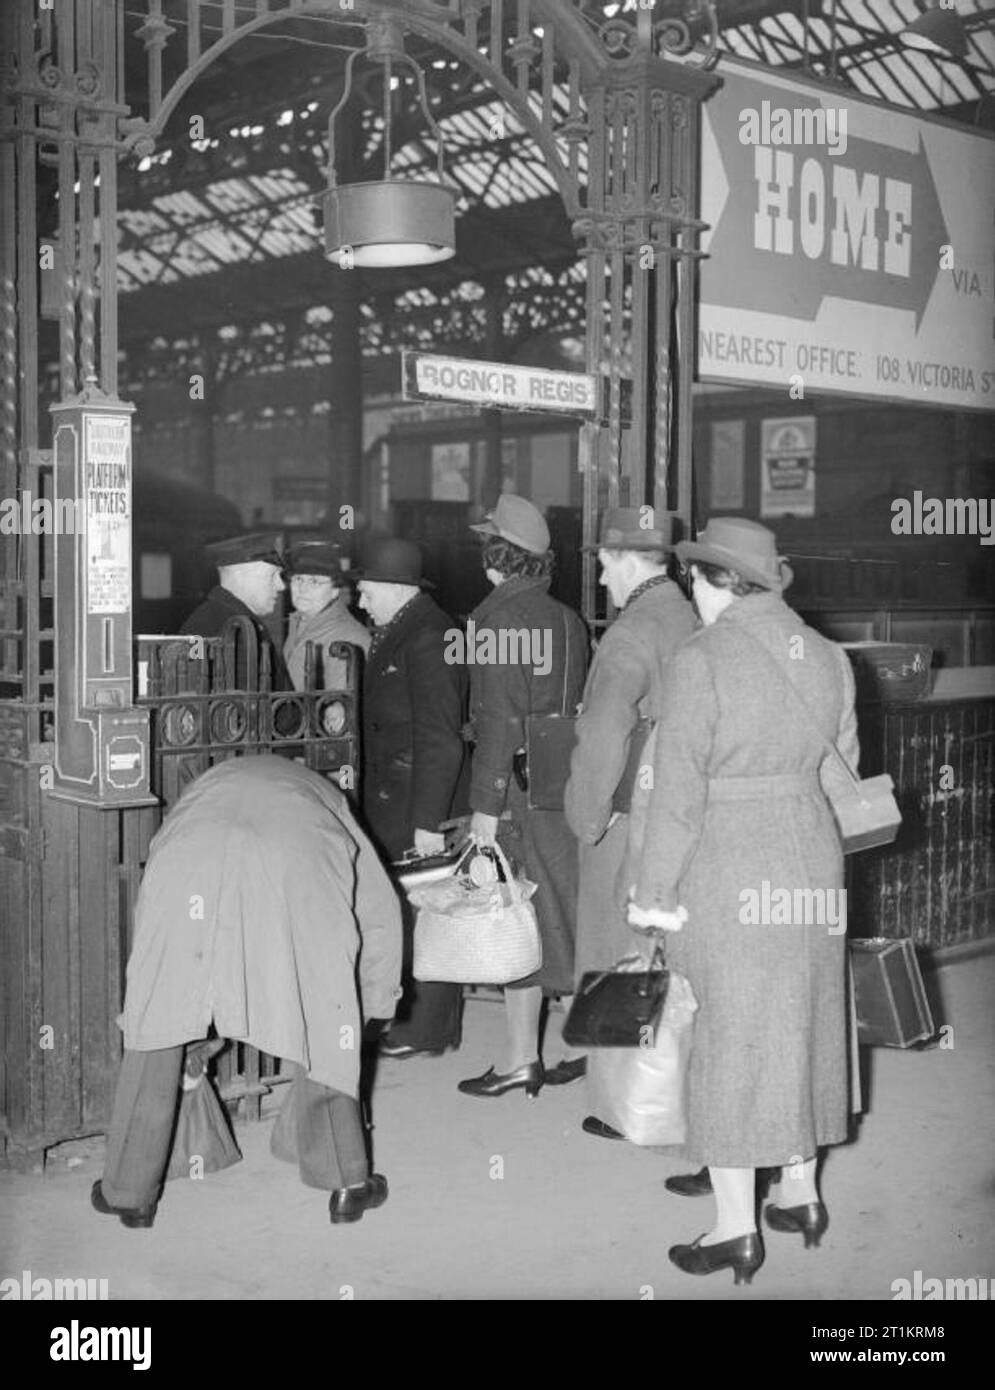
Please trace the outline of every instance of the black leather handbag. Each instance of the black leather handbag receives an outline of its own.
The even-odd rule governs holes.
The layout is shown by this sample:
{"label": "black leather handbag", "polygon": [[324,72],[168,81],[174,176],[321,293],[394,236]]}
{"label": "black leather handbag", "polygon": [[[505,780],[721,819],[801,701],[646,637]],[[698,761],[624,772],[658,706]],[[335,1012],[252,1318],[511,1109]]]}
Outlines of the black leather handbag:
{"label": "black leather handbag", "polygon": [[652,1046],[666,998],[670,976],[664,962],[662,948],[657,944],[648,970],[633,972],[614,969],[608,971],[584,973],[563,1029],[563,1040],[572,1047],[623,1047]]}

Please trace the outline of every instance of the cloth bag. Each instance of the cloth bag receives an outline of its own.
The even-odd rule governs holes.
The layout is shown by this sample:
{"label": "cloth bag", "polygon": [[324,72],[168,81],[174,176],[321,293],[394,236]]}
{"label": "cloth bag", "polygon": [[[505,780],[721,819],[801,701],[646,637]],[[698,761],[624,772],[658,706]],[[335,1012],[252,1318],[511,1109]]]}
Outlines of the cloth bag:
{"label": "cloth bag", "polygon": [[543,959],[536,913],[529,900],[536,891],[536,884],[515,877],[503,851],[497,844],[489,848],[504,874],[504,882],[479,883],[468,873],[409,891],[408,898],[417,909],[414,936],[413,974],[416,980],[476,984],[506,984],[524,978],[539,968]]}
{"label": "cloth bag", "polygon": [[190,1161],[199,1160],[199,1175],[222,1170],[240,1161],[242,1155],[233,1134],[228,1116],[206,1071],[202,1070],[195,1077],[185,1070],[182,1077],[182,1096],[166,1179],[189,1178],[195,1175]]}
{"label": "cloth bag", "polygon": [[684,1145],[687,1131],[687,1078],[697,1001],[687,978],[676,972],[671,972],[665,1001],[652,1044],[630,1048],[594,1048],[588,1055],[587,1080],[588,1108],[593,1115],[620,1131],[632,1143],[645,1146]]}
{"label": "cloth bag", "polygon": [[617,1048],[635,1048],[651,1043],[667,996],[670,974],[665,965],[661,948],[657,945],[648,969],[636,972],[614,968],[608,971],[584,973],[561,1034],[570,1047]]}

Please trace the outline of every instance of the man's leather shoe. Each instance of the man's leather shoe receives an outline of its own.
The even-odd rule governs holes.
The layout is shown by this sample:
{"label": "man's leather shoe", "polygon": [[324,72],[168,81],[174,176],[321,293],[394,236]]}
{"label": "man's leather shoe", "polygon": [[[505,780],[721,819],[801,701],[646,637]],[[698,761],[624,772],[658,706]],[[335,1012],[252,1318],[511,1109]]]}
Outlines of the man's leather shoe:
{"label": "man's leather shoe", "polygon": [[157,1201],[144,1208],[121,1208],[111,1206],[103,1196],[101,1180],[97,1180],[93,1185],[91,1191],[91,1203],[95,1210],[103,1214],[115,1215],[120,1219],[123,1225],[129,1228],[150,1228],[154,1222],[157,1206]]}
{"label": "man's leather shoe", "polygon": [[551,1085],[565,1085],[585,1076],[587,1071],[587,1056],[570,1060],[563,1059],[552,1068],[545,1071],[545,1083]]}
{"label": "man's leather shoe", "polygon": [[707,1195],[712,1192],[712,1185],[707,1165],[696,1173],[674,1175],[666,1179],[664,1184],[667,1190],[677,1195],[692,1197]]}
{"label": "man's leather shoe", "polygon": [[386,1178],[379,1174],[371,1174],[364,1182],[332,1191],[329,1201],[329,1211],[330,1221],[334,1224],[359,1221],[366,1210],[381,1206],[388,1198],[388,1186]]}
{"label": "man's leather shoe", "polygon": [[405,1059],[415,1057],[438,1057],[443,1055],[445,1048],[420,1048],[407,1044],[392,1043],[385,1039],[380,1042],[378,1050],[380,1055],[392,1059]]}
{"label": "man's leather shoe", "polygon": [[497,1073],[493,1067],[480,1076],[464,1080],[458,1083],[458,1089],[461,1093],[481,1097],[499,1097],[516,1088],[523,1088],[530,1099],[537,1096],[544,1082],[544,1073],[541,1061],[536,1060],[507,1073]]}
{"label": "man's leather shoe", "polygon": [[592,1115],[588,1115],[582,1122],[582,1129],[586,1133],[607,1139],[622,1140],[625,1136],[619,1131]]}

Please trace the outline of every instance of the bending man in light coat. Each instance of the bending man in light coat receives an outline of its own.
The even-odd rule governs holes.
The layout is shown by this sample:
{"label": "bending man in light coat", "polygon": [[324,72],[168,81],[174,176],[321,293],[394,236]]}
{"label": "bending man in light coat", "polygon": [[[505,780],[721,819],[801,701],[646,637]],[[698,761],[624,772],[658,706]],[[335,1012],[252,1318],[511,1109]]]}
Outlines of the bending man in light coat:
{"label": "bending man in light coat", "polygon": [[279,1157],[296,1157],[304,1184],[329,1190],[331,1221],[352,1221],[387,1199],[386,1179],[370,1172],[359,1105],[360,1051],[363,1020],[392,1018],[400,992],[401,934],[398,898],[372,847],[354,820],[343,794],[325,778],[287,759],[252,755],[218,764],[188,787],[153,840],[139,896],[122,1023],[125,1045],[103,1175],[91,1194],[97,1211],[118,1215],[127,1226],[151,1226],[166,1171],[179,1101],[185,1046],[203,1040],[213,1026],[220,1038],[238,1039],[295,1064],[298,1071],[272,1145]]}

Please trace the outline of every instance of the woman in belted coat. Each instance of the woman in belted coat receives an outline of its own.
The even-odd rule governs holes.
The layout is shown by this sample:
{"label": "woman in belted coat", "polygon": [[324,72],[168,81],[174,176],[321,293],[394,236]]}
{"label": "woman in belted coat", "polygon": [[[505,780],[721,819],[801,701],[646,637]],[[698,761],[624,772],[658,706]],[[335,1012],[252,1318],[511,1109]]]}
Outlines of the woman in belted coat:
{"label": "woman in belted coat", "polygon": [[544,1084],[545,1072],[539,1053],[539,1029],[543,996],[570,995],[573,991],[578,872],[577,843],[562,811],[532,810],[514,772],[516,756],[524,752],[528,715],[573,713],[582,694],[587,666],[588,637],[580,616],[548,594],[553,557],[546,521],[530,501],[512,494],[502,494],[492,515],[473,529],[484,537],[482,564],[494,589],[473,612],[467,638],[483,653],[491,641],[495,651],[525,657],[521,640],[509,641],[512,632],[527,637],[528,658],[505,662],[474,660],[470,665],[471,723],[475,744],[471,769],[471,835],[485,846],[497,839],[507,855],[538,889],[533,898],[542,944],[542,965],[536,972],[505,987],[507,1046],[500,1066],[458,1084],[464,1095],[495,1097],[520,1087],[533,1097]]}
{"label": "woman in belted coat", "polygon": [[[701,1274],[732,1267],[737,1282],[750,1280],[765,1256],[755,1217],[755,1169],[782,1167],[781,1200],[765,1209],[768,1227],[804,1235],[806,1245],[817,1243],[829,1220],[816,1188],[816,1151],[847,1139],[849,1115],[845,919],[839,912],[844,879],[841,842],[823,786],[843,773],[826,749],[833,739],[852,768],[858,759],[852,671],[844,651],[808,627],[780,595],[789,570],[776,556],[776,539],[768,529],[741,518],[713,518],[696,543],[680,543],[677,556],[691,567],[694,600],[704,627],[689,638],[672,660],[656,729],[653,791],[633,807],[630,923],[637,927],[667,930],[667,962],[687,976],[699,1002],[689,1075],[688,1157],[708,1166],[717,1204],[717,1224],[692,1244],[672,1247],[669,1258],[687,1273]],[[791,894],[788,916],[762,907],[779,889]],[[824,890],[824,898],[801,898],[797,890]],[[822,913],[807,904],[822,900]]]}

